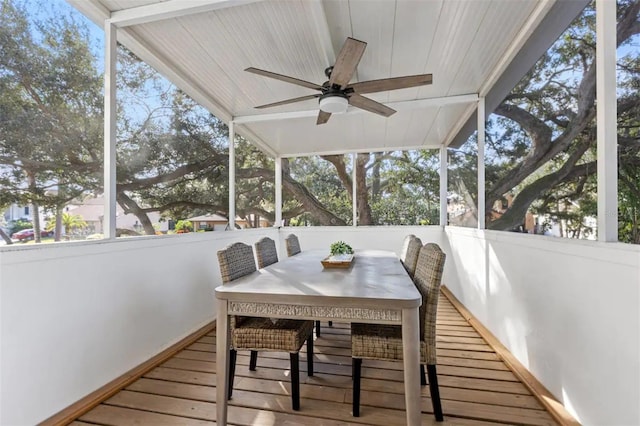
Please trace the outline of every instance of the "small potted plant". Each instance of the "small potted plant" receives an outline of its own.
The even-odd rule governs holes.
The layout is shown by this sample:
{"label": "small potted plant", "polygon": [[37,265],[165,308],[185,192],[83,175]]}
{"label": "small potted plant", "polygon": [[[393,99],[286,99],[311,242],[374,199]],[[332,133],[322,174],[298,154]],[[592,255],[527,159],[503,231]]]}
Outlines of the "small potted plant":
{"label": "small potted plant", "polygon": [[338,241],[330,245],[330,253],[333,259],[338,260],[347,260],[345,261],[351,260],[352,256],[354,252],[351,246],[343,241]]}

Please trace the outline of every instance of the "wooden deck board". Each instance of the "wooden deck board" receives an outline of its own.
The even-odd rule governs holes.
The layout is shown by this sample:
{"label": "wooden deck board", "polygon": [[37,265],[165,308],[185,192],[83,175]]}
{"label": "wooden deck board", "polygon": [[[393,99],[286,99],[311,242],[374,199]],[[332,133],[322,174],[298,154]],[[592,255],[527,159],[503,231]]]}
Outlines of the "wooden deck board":
{"label": "wooden deck board", "polygon": [[[352,390],[349,324],[336,323],[331,328],[323,321],[321,337],[317,338],[314,346],[315,376],[306,376],[306,350],[301,351],[301,410],[297,412],[291,410],[288,354],[260,353],[257,371],[248,371],[249,353],[238,352],[233,398],[229,403],[229,425],[405,425],[402,363],[364,360],[362,374],[361,418],[351,417]],[[445,423],[436,423],[433,418],[428,386],[422,388],[422,424],[434,424],[476,426],[502,424],[543,425],[555,424],[553,418],[501,360],[493,350],[447,299],[441,298],[438,311],[438,376]],[[215,331],[205,335],[110,398],[83,415],[73,424],[77,426],[96,425],[215,425],[216,361]]]}

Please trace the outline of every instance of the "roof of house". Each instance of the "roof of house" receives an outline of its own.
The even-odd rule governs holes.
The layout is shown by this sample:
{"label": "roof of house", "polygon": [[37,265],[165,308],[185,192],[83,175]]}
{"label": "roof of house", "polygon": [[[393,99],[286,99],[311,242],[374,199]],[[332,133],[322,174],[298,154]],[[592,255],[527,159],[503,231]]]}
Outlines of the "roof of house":
{"label": "roof of house", "polygon": [[202,215],[194,217],[188,218],[189,221],[194,222],[212,221],[219,222],[227,223],[229,219],[225,217],[217,214],[205,214],[207,215]]}

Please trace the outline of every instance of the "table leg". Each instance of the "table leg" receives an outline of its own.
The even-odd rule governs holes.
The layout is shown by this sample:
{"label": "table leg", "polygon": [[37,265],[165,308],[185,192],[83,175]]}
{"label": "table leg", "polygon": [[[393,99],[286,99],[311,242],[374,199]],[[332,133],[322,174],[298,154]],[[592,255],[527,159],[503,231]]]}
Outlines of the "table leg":
{"label": "table leg", "polygon": [[405,396],[407,423],[408,426],[416,426],[421,424],[421,396],[420,379],[419,322],[419,307],[411,309],[403,309],[402,314],[403,357],[404,367]]}
{"label": "table leg", "polygon": [[229,366],[229,336],[227,308],[227,300],[217,299],[217,314],[216,337],[216,421],[217,425],[225,426],[227,423],[227,405]]}

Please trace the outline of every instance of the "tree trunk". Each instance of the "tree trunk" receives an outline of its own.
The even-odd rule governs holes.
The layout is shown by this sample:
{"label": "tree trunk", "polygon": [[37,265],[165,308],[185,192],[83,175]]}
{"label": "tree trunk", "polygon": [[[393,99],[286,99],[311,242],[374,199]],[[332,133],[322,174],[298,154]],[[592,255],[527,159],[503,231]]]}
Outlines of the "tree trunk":
{"label": "tree trunk", "polygon": [[314,196],[309,191],[305,186],[295,180],[289,175],[283,175],[283,185],[288,191],[292,193],[296,200],[302,204],[305,209],[309,213],[324,226],[347,226],[346,222],[325,208],[323,204]]}
{"label": "tree trunk", "polygon": [[54,241],[58,242],[61,240],[62,228],[62,224],[63,206],[59,204],[56,208],[55,226],[54,237]]}
{"label": "tree trunk", "polygon": [[[287,191],[301,204],[305,211],[309,213],[323,226],[347,226],[345,221],[328,210],[326,208],[306,187],[291,177],[289,167],[289,162],[283,159],[282,166],[283,173],[282,178],[283,189]],[[262,177],[266,179],[273,179],[273,171],[262,168],[253,168],[249,169],[241,169],[236,171],[236,177],[241,178]]]}
{"label": "tree trunk", "polygon": [[[322,158],[333,164],[336,169],[339,178],[347,192],[349,198],[356,206],[358,214],[358,224],[363,225],[371,225],[373,221],[371,211],[366,180],[366,165],[370,158],[370,154],[360,153],[356,155],[356,163],[352,166],[356,168],[356,200],[353,200],[352,179],[347,171],[343,155],[338,155],[322,156]],[[379,189],[379,167],[378,169],[378,191]]]}
{"label": "tree trunk", "polygon": [[380,176],[380,161],[383,154],[384,153],[378,152],[374,154],[374,161],[372,169],[371,199],[371,202],[374,203],[379,199],[381,185]]}
{"label": "tree trunk", "polygon": [[[59,242],[61,238],[62,230],[62,220],[64,204],[60,201],[56,206],[55,217],[54,240],[55,242]],[[61,199],[63,198],[64,192],[61,186],[59,184],[58,198]]]}
{"label": "tree trunk", "polygon": [[[491,205],[506,193],[520,184],[542,166],[546,164],[560,153],[565,151],[570,154],[571,145],[592,123],[596,113],[595,107],[596,61],[592,61],[584,70],[584,74],[575,94],[575,104],[577,108],[574,116],[565,124],[562,132],[553,140],[553,130],[544,121],[524,109],[509,103],[509,98],[498,106],[494,113],[514,121],[528,134],[532,142],[533,147],[520,163],[501,178],[487,191],[486,198],[487,205]],[[638,13],[640,13],[640,1],[633,1],[622,15],[618,17],[617,30],[617,46],[624,42],[630,37],[640,32],[640,26],[638,22]],[[559,181],[552,179],[546,180],[538,179],[524,189],[534,186],[529,193],[535,192],[539,194],[551,189]],[[516,206],[522,214],[521,205],[514,203],[507,213],[497,221],[500,225],[490,224],[492,229],[508,229],[513,225],[513,221],[501,221]],[[622,105],[619,99],[618,106],[618,115],[628,107]],[[575,160],[571,166],[578,167]],[[514,97],[523,96],[517,93]],[[533,92],[534,96],[541,93]],[[523,198],[519,194],[517,198]]]}
{"label": "tree trunk", "polygon": [[572,153],[560,169],[555,172],[541,177],[525,187],[515,198],[513,202],[506,212],[499,218],[488,224],[490,229],[501,230],[510,230],[524,222],[526,213],[529,208],[534,201],[539,198],[541,194],[568,178],[580,176],[584,174],[595,173],[595,168],[594,163],[586,163],[576,166],[576,162],[580,159],[589,146],[589,139],[585,138],[581,143]]}
{"label": "tree trunk", "polygon": [[369,202],[368,191],[366,181],[366,165],[369,159],[369,154],[357,154],[356,169],[356,203],[358,215],[358,225],[373,225],[371,210]]}
{"label": "tree trunk", "polygon": [[346,165],[344,159],[344,155],[329,155],[320,157],[331,163],[335,168],[339,178],[342,184],[346,190],[348,195],[349,199],[353,202],[352,180],[350,175],[346,169]]}
{"label": "tree trunk", "polygon": [[9,236],[0,228],[0,235],[7,245],[9,245],[13,244],[13,242]]}
{"label": "tree trunk", "polygon": [[140,220],[146,235],[155,235],[155,230],[147,214],[137,204],[134,200],[129,197],[123,192],[118,192],[117,199],[118,202],[125,211],[125,213],[132,213]]}
{"label": "tree trunk", "polygon": [[36,181],[34,172],[28,170],[26,171],[29,190],[32,195],[32,202],[31,204],[33,221],[34,237],[35,243],[41,243],[41,239],[40,230],[41,229],[39,213],[39,206],[35,198],[37,191]]}

